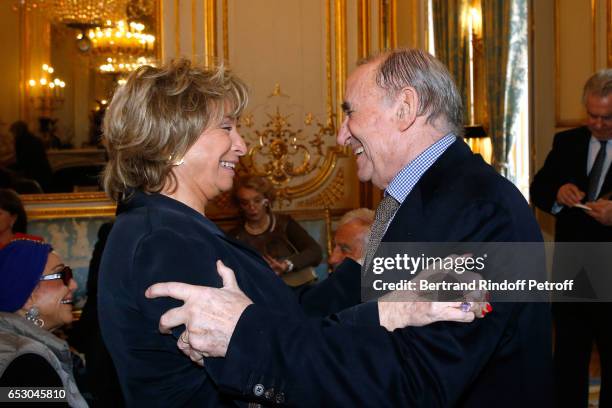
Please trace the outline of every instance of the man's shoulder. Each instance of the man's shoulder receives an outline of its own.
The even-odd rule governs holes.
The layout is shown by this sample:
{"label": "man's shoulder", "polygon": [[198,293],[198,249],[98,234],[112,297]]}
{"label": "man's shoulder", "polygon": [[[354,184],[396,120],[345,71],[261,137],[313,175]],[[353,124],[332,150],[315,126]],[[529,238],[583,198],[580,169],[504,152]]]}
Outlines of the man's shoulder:
{"label": "man's shoulder", "polygon": [[556,133],[554,137],[554,143],[557,144],[562,143],[560,144],[576,143],[589,138],[590,136],[590,132],[586,126],[583,126],[564,130]]}

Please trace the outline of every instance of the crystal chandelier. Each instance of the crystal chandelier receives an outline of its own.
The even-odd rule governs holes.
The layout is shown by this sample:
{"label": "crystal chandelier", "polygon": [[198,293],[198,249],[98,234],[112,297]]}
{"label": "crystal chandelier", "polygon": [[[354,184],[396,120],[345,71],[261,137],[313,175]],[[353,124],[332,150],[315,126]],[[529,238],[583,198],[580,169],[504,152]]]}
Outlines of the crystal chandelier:
{"label": "crystal chandelier", "polygon": [[126,8],[128,0],[45,0],[43,1],[39,0],[39,4],[43,6],[50,14],[52,19],[58,22],[77,28],[101,26],[108,20],[117,21],[125,18]]}
{"label": "crystal chandelier", "polygon": [[108,57],[103,64],[98,67],[98,70],[103,74],[125,75],[141,66],[146,65],[155,65],[152,59],[144,57],[139,57],[129,56],[129,57],[122,59]]}
{"label": "crystal chandelier", "polygon": [[95,55],[114,57],[125,55],[146,55],[152,52],[154,48],[155,36],[143,32],[145,27],[143,24],[134,22],[127,24],[123,21],[113,24],[109,19],[104,27],[97,27],[88,31],[88,36],[92,44],[91,53]]}

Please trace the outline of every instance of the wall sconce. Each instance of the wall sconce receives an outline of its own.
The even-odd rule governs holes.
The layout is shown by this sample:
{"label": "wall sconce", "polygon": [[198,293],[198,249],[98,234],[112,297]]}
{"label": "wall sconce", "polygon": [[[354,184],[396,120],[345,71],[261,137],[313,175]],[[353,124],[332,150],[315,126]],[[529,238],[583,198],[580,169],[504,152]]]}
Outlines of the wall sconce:
{"label": "wall sconce", "polygon": [[54,72],[54,68],[47,64],[43,64],[41,76],[39,80],[31,79],[28,82],[28,93],[32,104],[36,110],[40,111],[41,116],[51,116],[53,112],[63,104],[64,100],[64,89],[66,85],[64,81],[57,77],[52,79],[51,76]]}

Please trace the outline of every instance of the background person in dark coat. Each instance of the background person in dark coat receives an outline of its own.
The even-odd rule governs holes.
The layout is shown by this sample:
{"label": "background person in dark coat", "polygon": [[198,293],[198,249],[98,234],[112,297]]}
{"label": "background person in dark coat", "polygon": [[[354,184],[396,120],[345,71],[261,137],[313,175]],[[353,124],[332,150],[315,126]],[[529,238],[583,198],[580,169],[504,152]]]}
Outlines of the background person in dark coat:
{"label": "background person in dark coat", "polygon": [[[604,210],[609,204],[609,197],[612,192],[612,172],[610,164],[612,159],[612,68],[595,73],[586,83],[583,92],[583,100],[587,113],[586,126],[563,131],[554,136],[553,147],[543,166],[535,176],[531,188],[531,197],[536,206],[542,210],[551,213],[556,217],[555,240],[559,242],[612,242],[612,226],[606,223]],[[553,312],[556,325],[556,337],[554,358],[555,366],[555,387],[556,405],[560,407],[586,407],[588,403],[589,365],[593,341],[597,344],[600,356],[601,370],[600,407],[612,406],[612,391],[609,377],[612,373],[612,326],[608,323],[612,309],[610,303],[554,303]],[[566,251],[555,251],[553,270],[557,274],[564,262],[559,258],[566,255]],[[591,211],[576,207],[576,203],[593,207]],[[600,272],[609,274],[610,266]]]}

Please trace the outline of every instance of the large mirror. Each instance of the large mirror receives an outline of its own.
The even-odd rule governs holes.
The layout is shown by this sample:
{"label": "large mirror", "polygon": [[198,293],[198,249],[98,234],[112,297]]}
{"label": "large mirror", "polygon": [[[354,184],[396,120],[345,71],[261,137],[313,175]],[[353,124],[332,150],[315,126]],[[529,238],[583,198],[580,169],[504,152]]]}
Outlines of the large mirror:
{"label": "large mirror", "polygon": [[99,191],[98,176],[105,162],[105,152],[100,142],[102,117],[114,90],[127,74],[140,65],[159,61],[159,0],[80,0],[67,2],[56,0],[4,0],[0,6],[0,24],[3,38],[16,38],[6,44],[9,64],[6,77],[0,79],[3,88],[8,91],[0,105],[0,158],[2,187],[11,187],[23,194],[89,192]]}

